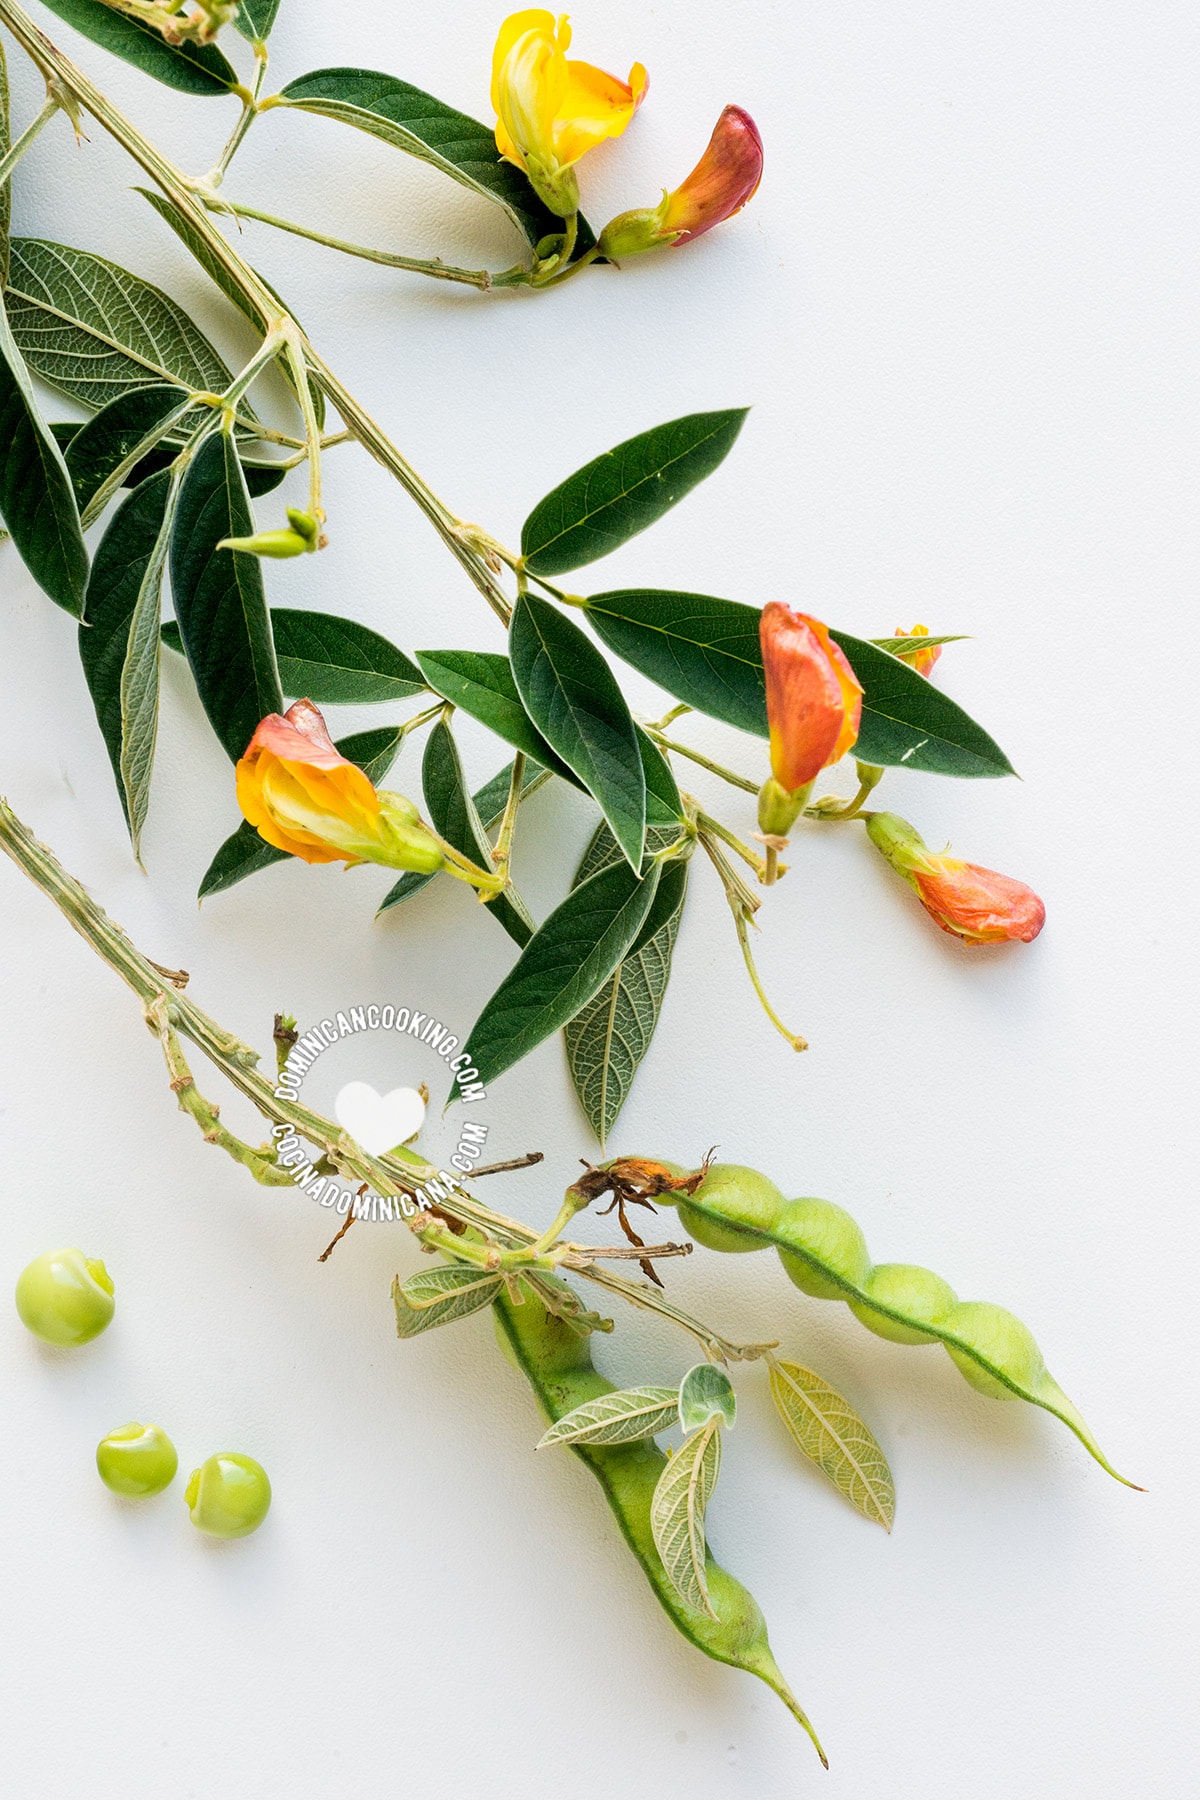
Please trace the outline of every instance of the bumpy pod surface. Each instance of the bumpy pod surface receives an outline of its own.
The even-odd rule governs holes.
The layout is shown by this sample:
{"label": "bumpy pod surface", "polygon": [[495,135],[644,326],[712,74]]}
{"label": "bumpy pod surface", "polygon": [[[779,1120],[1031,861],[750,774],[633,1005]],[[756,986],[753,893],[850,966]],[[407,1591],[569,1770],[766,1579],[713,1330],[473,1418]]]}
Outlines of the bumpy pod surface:
{"label": "bumpy pod surface", "polygon": [[[869,1330],[894,1342],[913,1345],[941,1342],[968,1383],[992,1398],[1023,1399],[1052,1413],[1066,1424],[1105,1470],[1130,1487],[1104,1456],[1080,1413],[1047,1371],[1040,1351],[1026,1325],[1006,1310],[990,1303],[962,1301],[943,1279],[921,1266],[894,1263],[872,1265],[861,1229],[843,1208],[817,1198],[786,1200],[764,1176],[736,1165],[713,1164],[691,1196],[656,1195],[656,1204],[678,1204],[681,1221],[698,1241],[716,1249],[776,1249],[791,1281],[810,1297],[843,1300]],[[770,1194],[778,1195],[778,1206],[769,1205]]]}
{"label": "bumpy pod surface", "polygon": [[[620,1446],[571,1445],[572,1451],[596,1476],[627,1543],[645,1572],[655,1595],[683,1637],[708,1656],[756,1675],[774,1690],[808,1733],[822,1758],[826,1760],[810,1723],[789,1688],[771,1652],[763,1615],[752,1595],[707,1553],[706,1574],[709,1596],[718,1617],[714,1619],[687,1606],[670,1583],[656,1549],[651,1528],[651,1501],[667,1458],[651,1439]],[[503,1296],[494,1303],[498,1339],[506,1354],[527,1377],[549,1422],[554,1423],[580,1405],[615,1390],[593,1367],[587,1340],[576,1335],[531,1295],[516,1307]]]}

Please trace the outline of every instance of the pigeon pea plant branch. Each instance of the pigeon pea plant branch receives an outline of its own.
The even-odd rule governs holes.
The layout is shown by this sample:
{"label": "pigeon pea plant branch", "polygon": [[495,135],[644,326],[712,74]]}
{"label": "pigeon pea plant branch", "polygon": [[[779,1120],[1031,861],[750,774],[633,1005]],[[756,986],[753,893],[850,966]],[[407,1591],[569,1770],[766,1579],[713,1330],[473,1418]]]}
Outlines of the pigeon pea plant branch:
{"label": "pigeon pea plant branch", "polygon": [[[535,9],[502,24],[492,68],[493,129],[391,76],[355,69],[316,71],[263,98],[272,0],[181,10],[147,1],[46,0],[47,6],[97,43],[187,95],[234,95],[241,115],[205,176],[182,172],[36,27],[18,0],[0,0],[0,19],[46,77],[47,105],[2,163],[10,170],[54,111],[95,118],[156,185],[145,197],[258,334],[259,347],[234,376],[190,318],[161,291],[92,253],[31,239],[11,241],[0,321],[0,407],[11,448],[0,469],[0,511],[17,550],[46,593],[80,621],[77,645],[136,854],[147,813],[158,717],[160,640],[185,655],[204,711],[232,761],[244,823],[218,850],[199,890],[205,898],[290,855],[311,863],[379,864],[402,873],[378,909],[391,912],[443,872],[469,884],[522,954],[482,1011],[466,1046],[488,1082],[562,1028],[573,1084],[603,1146],[657,1025],[697,847],[718,875],[748,974],[773,1024],[797,1051],[806,1041],[777,1016],[755,969],[750,932],[794,830],[857,820],[940,926],[970,945],[1036,937],[1042,904],[1024,883],[928,849],[904,819],[864,807],[887,765],[971,779],[1014,772],[997,743],[927,678],[944,639],[925,631],[861,640],[774,600],[763,608],[689,591],[630,589],[579,595],[559,583],[651,526],[723,463],[745,421],[742,409],[694,414],[644,431],[577,470],[531,509],[517,550],[458,516],[431,490],[221,228],[227,170],[252,123],[281,105],[368,131],[500,206],[528,245],[521,280],[530,289],[697,237],[736,213],[758,187],[763,146],[748,114],[727,107],[699,166],[655,208],[620,214],[595,238],[579,211],[578,165],[592,146],[627,129],[646,90],[639,64],[625,82],[567,58],[568,26]],[[401,650],[356,620],[267,604],[263,569],[326,547],[322,452],[350,440],[367,449],[421,509],[506,632],[505,650]],[[552,777],[592,796],[603,818],[563,903],[537,924],[512,881],[521,804]],[[766,781],[723,767],[670,729],[690,711],[711,716],[771,744]],[[474,795],[466,785],[452,721],[462,712],[508,745],[514,760]],[[756,820],[719,818],[678,785],[670,762],[682,757],[758,800]],[[319,706],[416,698],[422,709],[399,724],[332,742]],[[636,719],[596,640],[678,701],[658,723]],[[424,727],[423,818],[413,801],[380,785],[404,739]],[[299,411],[299,434],[263,424],[253,390],[269,370],[279,370]],[[251,504],[303,466],[307,504],[286,508],[286,524],[259,526]],[[94,410],[86,425],[46,423],[36,397],[36,377]],[[859,780],[854,800],[812,796],[818,775],[852,753]],[[229,23],[253,43],[254,73],[245,85],[212,40]],[[82,533],[106,515],[94,556]],[[160,622],[167,577],[176,618]],[[262,445],[292,453],[263,461]]]}
{"label": "pigeon pea plant branch", "polygon": [[[944,1279],[917,1265],[872,1263],[857,1223],[839,1207],[817,1199],[786,1200],[774,1183],[754,1169],[705,1161],[690,1171],[662,1161],[628,1157],[586,1170],[568,1189],[553,1223],[541,1232],[491,1209],[405,1146],[385,1156],[370,1156],[344,1131],[259,1074],[257,1053],[208,1017],[183,991],[188,977],[150,962],[0,800],[0,846],[140,999],[147,1023],[162,1045],[173,1093],[206,1137],[267,1186],[295,1182],[287,1147],[302,1138],[316,1148],[319,1164],[389,1196],[419,1199],[409,1222],[423,1249],[441,1258],[435,1267],[392,1284],[397,1330],[403,1340],[491,1307],[500,1346],[528,1379],[550,1424],[537,1447],[569,1446],[600,1480],[613,1513],[666,1612],[683,1636],[706,1654],[757,1675],[779,1695],[825,1757],[814,1730],[774,1661],[760,1610],[745,1589],[716,1562],[706,1543],[705,1510],[720,1469],[723,1436],[736,1421],[736,1398],[727,1365],[764,1362],[777,1411],[794,1442],[864,1516],[891,1531],[896,1496],[886,1457],[871,1431],[845,1399],[809,1370],[778,1355],[778,1343],[735,1344],[649,1286],[631,1282],[602,1263],[629,1250],[581,1245],[562,1236],[579,1213],[607,1195],[624,1225],[626,1207],[670,1205],[695,1242],[718,1253],[776,1249],[793,1284],[809,1298],[845,1302],[863,1325],[885,1339],[911,1346],[941,1342],[967,1381],[984,1396],[1032,1402],[1067,1424],[1102,1467],[1119,1480],[1081,1416],[1048,1372],[1033,1337],[1015,1316],[990,1303],[960,1301]],[[565,1275],[575,1274],[685,1330],[706,1354],[676,1385],[641,1385],[617,1391],[592,1366],[587,1340],[614,1324],[584,1307]],[[198,1090],[182,1048],[187,1037],[272,1126],[271,1141],[255,1148],[233,1136]],[[640,1245],[640,1261],[685,1254],[691,1244]],[[655,1440],[676,1427],[684,1434],[678,1448],[665,1456]]]}

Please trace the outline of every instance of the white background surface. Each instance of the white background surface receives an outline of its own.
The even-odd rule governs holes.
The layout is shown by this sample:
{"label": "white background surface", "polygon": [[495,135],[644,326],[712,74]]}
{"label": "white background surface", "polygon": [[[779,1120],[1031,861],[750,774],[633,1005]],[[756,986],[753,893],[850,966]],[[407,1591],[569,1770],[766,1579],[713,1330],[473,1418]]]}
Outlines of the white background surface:
{"label": "white background surface", "polygon": [[[81,1354],[46,1353],[3,1313],[6,1786],[15,1796],[617,1795],[1137,1796],[1194,1794],[1195,1295],[1193,695],[1195,691],[1195,16],[1184,4],[678,4],[601,0],[576,15],[577,53],[620,71],[644,59],[652,94],[626,141],[588,161],[584,197],[594,219],[651,199],[690,168],[727,99],[751,109],[767,142],[767,180],[749,212],[697,246],[578,280],[557,297],[481,299],[250,230],[244,244],[422,471],[459,511],[514,542],[527,507],[576,465],[634,431],[695,408],[755,403],[736,453],[699,494],[583,583],[691,586],[756,603],[777,596],[866,635],[918,620],[974,639],[945,653],[937,678],[1005,744],[1024,780],[973,784],[898,774],[882,790],[932,841],[1032,881],[1050,914],[1037,945],[971,953],[937,933],[856,832],[809,832],[763,912],[762,966],[782,1011],[814,1044],[799,1061],[772,1035],[745,986],[716,884],[698,867],[661,1028],[612,1147],[696,1161],[708,1146],[854,1209],[878,1258],[919,1261],[1024,1316],[1115,1462],[1151,1491],[1117,1487],[1049,1415],[975,1395],[941,1354],[881,1344],[842,1310],[798,1296],[771,1258],[700,1255],[670,1271],[672,1291],[733,1336],[778,1336],[861,1407],[892,1459],[900,1500],[892,1538],[861,1521],[789,1448],[751,1369],[710,1522],[715,1549],[762,1600],[777,1654],[831,1753],[829,1776],[771,1694],[676,1639],[581,1467],[532,1452],[537,1413],[481,1319],[406,1347],[394,1340],[387,1284],[417,1261],[396,1229],[358,1227],[323,1268],[327,1214],[251,1183],[177,1115],[133,1000],[10,865],[1,867],[3,1282],[46,1246],[76,1242],[109,1260],[120,1300],[113,1329]],[[150,956],[190,969],[197,1001],[264,1046],[276,1006],[309,1020],[350,1001],[410,1000],[465,1028],[512,958],[508,939],[448,886],[373,925],[387,873],[278,867],[196,911],[197,879],[236,818],[229,769],[171,660],[144,878],[133,866],[66,619],[3,550],[2,787]],[[264,118],[230,176],[231,194],[393,248],[502,265],[514,247],[486,208],[382,146],[323,120]],[[363,455],[328,458],[329,553],[267,572],[275,601],[355,613],[404,645],[500,645],[499,630],[413,509]],[[19,173],[16,226],[115,256],[189,302],[231,360],[251,339],[129,187],[136,176],[96,127],[82,150],[55,124]],[[388,69],[482,115],[497,7],[283,4],[272,77],[349,61]],[[94,1476],[95,1439],[128,1416],[162,1421],[189,1467],[216,1448],[246,1448],[269,1467],[277,1503],[259,1537],[224,1548],[199,1539],[175,1490],[144,1507],[116,1503]],[[493,1199],[543,1221],[590,1142],[553,1042],[491,1090],[494,1151],[546,1150],[547,1169],[495,1183]],[[209,165],[233,110],[158,89],[54,22],[50,29],[187,168]],[[564,886],[537,852],[586,841],[587,805],[560,792],[531,805],[517,869],[539,914]],[[597,1358],[613,1379],[674,1380],[691,1359],[685,1341],[624,1315]],[[756,773],[758,746],[697,719],[692,740]],[[389,1081],[386,1058],[344,1049],[320,1078]],[[481,731],[464,730],[472,776],[503,760]],[[385,709],[331,709],[335,734],[389,720]],[[37,106],[37,86],[14,57],[17,121]],[[409,748],[395,782],[416,791],[420,756]]]}

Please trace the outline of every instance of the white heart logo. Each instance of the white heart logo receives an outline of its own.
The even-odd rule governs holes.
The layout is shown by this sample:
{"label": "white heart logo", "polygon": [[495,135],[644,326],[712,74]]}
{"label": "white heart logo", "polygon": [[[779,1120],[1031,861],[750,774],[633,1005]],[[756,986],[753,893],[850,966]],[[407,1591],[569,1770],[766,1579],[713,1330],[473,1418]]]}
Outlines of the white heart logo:
{"label": "white heart logo", "polygon": [[396,1088],[381,1096],[369,1083],[354,1081],[343,1087],[337,1095],[334,1108],[336,1119],[369,1155],[379,1155],[405,1142],[418,1132],[424,1120],[427,1105],[419,1092],[412,1088]]}

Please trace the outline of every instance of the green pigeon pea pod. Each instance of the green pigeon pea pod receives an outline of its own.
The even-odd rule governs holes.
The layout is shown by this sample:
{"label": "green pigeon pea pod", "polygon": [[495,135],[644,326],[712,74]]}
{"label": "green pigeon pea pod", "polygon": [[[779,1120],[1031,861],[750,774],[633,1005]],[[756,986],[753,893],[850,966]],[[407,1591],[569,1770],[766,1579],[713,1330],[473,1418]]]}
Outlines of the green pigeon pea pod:
{"label": "green pigeon pea pod", "polygon": [[[674,1589],[656,1549],[651,1526],[651,1503],[667,1458],[652,1440],[609,1446],[574,1444],[569,1447],[597,1478],[626,1541],[645,1572],[656,1597],[680,1633],[698,1649],[714,1659],[756,1675],[775,1691],[811,1738],[824,1764],[827,1760],[814,1731],[779,1670],[769,1645],[764,1617],[752,1595],[706,1553],[706,1581],[715,1617],[693,1610]],[[551,1425],[578,1407],[616,1390],[592,1365],[588,1342],[549,1313],[539,1300],[527,1293],[519,1305],[502,1295],[493,1304],[499,1345],[530,1382]]]}
{"label": "green pigeon pea pod", "polygon": [[[868,1329],[892,1342],[913,1345],[941,1342],[967,1382],[993,1399],[1023,1399],[1045,1409],[1065,1423],[1106,1471],[1132,1488],[1107,1460],[1079,1412],[1046,1369],[1041,1353],[1029,1329],[1010,1312],[990,1303],[962,1301],[943,1279],[920,1266],[895,1263],[873,1264],[860,1226],[839,1206],[818,1198],[789,1199],[762,1173],[737,1165],[711,1164],[692,1192],[653,1189],[656,1202],[677,1205],[681,1222],[696,1242],[724,1252],[775,1248],[791,1281],[811,1298],[842,1300]],[[657,1166],[676,1178],[681,1172],[672,1165],[639,1161],[628,1165],[643,1169]]]}

